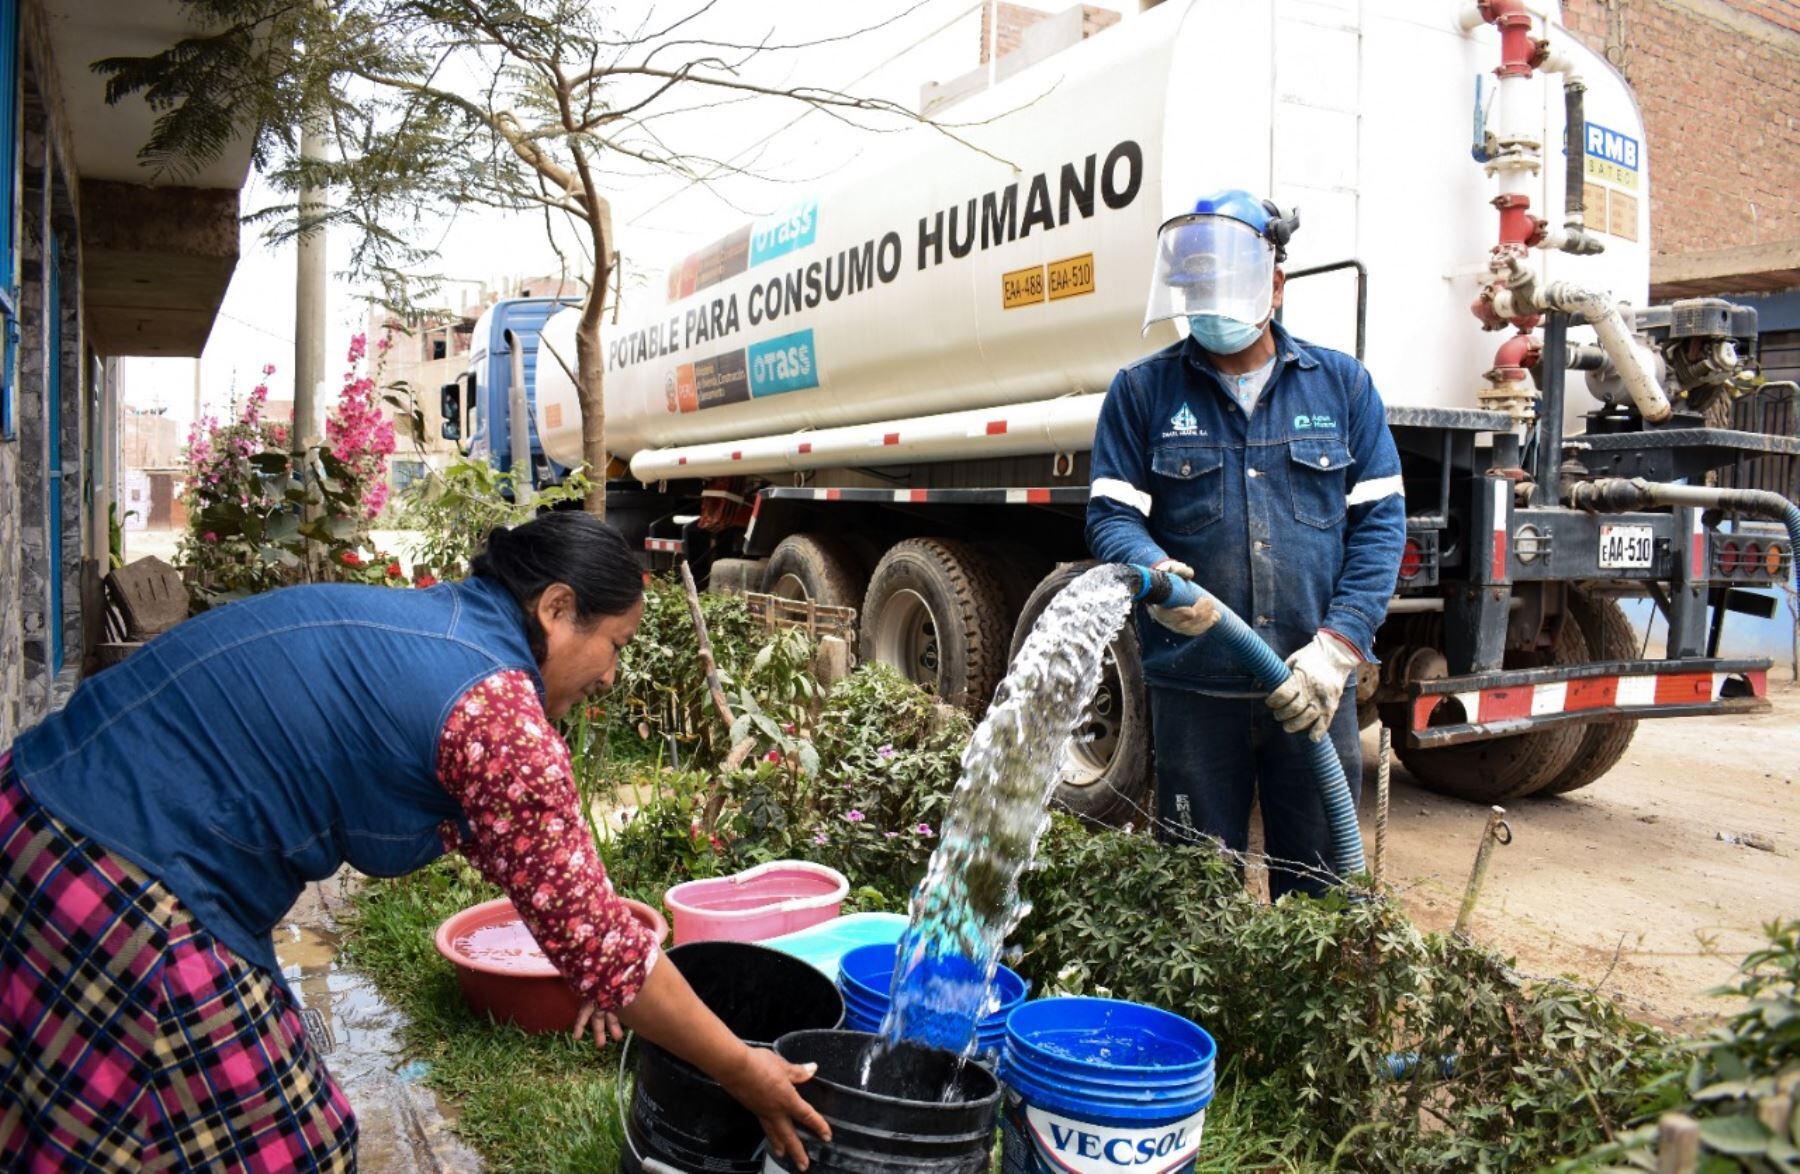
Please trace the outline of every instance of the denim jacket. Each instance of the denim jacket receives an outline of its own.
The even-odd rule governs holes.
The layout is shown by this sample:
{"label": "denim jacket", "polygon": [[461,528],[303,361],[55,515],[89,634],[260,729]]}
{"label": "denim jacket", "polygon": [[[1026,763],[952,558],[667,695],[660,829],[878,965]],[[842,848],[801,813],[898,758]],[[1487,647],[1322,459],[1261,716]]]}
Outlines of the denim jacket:
{"label": "denim jacket", "polygon": [[[1276,363],[1248,419],[1203,349],[1190,338],[1140,360],[1115,375],[1096,427],[1086,528],[1088,544],[1100,560],[1150,565],[1170,557],[1194,567],[1197,581],[1253,627],[1285,660],[1324,627],[1348,639],[1367,659],[1396,582],[1405,538],[1405,511],[1399,459],[1381,400],[1365,367],[1348,355],[1302,343],[1275,325]],[[1137,621],[1149,684],[1221,695],[1261,695],[1268,685],[1251,679],[1219,641],[1184,637],[1155,623],[1141,610]]]}
{"label": "denim jacket", "polygon": [[519,607],[501,586],[476,578],[421,591],[329,584],[286,588],[208,611],[159,636],[123,663],[83,682],[66,707],[20,735],[13,749],[13,769],[29,793],[55,815],[164,882],[205,927],[241,957],[279,975],[270,934],[309,881],[323,879],[347,862],[368,875],[395,876],[420,868],[444,852],[438,825],[464,816],[437,778],[439,734],[453,704],[470,686],[497,671],[520,669],[542,687]]}

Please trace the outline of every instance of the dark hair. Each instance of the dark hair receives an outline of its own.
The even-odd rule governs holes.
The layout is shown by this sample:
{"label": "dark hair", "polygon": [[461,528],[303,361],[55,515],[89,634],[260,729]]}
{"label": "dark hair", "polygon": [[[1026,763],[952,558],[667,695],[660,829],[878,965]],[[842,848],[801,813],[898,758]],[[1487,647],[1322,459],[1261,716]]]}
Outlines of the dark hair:
{"label": "dark hair", "polygon": [[541,663],[546,653],[546,637],[533,607],[544,590],[557,582],[567,585],[575,594],[577,619],[586,623],[628,611],[643,595],[642,567],[618,529],[583,511],[549,511],[517,527],[493,529],[487,536],[484,550],[471,561],[471,574],[499,583],[518,603],[524,615],[526,631],[534,656]]}

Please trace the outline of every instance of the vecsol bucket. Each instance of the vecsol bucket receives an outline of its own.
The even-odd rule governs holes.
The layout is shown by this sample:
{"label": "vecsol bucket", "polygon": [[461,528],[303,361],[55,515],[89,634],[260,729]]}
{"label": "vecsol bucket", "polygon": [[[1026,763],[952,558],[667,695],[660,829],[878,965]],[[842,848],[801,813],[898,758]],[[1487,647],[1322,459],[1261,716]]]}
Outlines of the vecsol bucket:
{"label": "vecsol bucket", "polygon": [[[835,1030],[793,1032],[777,1042],[776,1053],[793,1063],[817,1063],[816,1075],[797,1086],[800,1095],[827,1120],[833,1136],[827,1144],[805,1135],[811,1174],[980,1174],[988,1169],[1000,1090],[997,1080],[986,1068],[943,1050],[904,1043],[871,1057],[879,1038],[871,1033]],[[765,1161],[764,1174],[789,1174],[797,1168],[771,1156]]]}
{"label": "vecsol bucket", "polygon": [[1206,1108],[1213,1096],[1216,1046],[1209,1033],[1185,1018],[1154,1007],[1100,998],[1049,998],[1021,1005],[1008,1018],[999,1074],[1006,1087],[1003,1123],[1004,1168],[1009,1174],[1029,1172],[1092,1174],[1130,1169],[1148,1174],[1175,1174],[1193,1170],[1200,1146]]}
{"label": "vecsol bucket", "polygon": [[[762,1169],[763,1132],[755,1117],[707,1075],[654,1044],[636,1039],[635,1085],[625,1123],[627,1142],[620,1166],[627,1174],[666,1168],[727,1174],[754,1174]],[[657,965],[674,965],[699,997],[741,1040],[768,1045],[795,1030],[836,1027],[843,1019],[843,1002],[831,980],[803,961],[756,944],[706,940],[672,947]]]}

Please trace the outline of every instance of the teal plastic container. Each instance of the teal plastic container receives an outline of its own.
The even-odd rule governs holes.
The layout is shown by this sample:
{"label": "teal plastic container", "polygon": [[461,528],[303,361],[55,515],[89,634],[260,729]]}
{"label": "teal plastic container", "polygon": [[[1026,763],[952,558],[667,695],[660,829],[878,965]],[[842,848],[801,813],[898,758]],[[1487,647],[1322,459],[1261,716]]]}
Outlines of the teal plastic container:
{"label": "teal plastic container", "polygon": [[860,946],[882,943],[896,944],[906,929],[909,920],[905,915],[882,913],[859,913],[841,917],[760,943],[811,964],[836,982],[839,976],[839,963],[843,955]]}
{"label": "teal plastic container", "polygon": [[1213,1096],[1216,1046],[1211,1036],[1192,1021],[1155,1007],[1099,998],[1048,998],[1022,1004],[1008,1016],[1000,1069],[1003,1085],[1003,1170],[1008,1174],[1098,1174],[1129,1169],[1154,1174],[1180,1174],[1193,1171],[1202,1139],[1205,1111]]}

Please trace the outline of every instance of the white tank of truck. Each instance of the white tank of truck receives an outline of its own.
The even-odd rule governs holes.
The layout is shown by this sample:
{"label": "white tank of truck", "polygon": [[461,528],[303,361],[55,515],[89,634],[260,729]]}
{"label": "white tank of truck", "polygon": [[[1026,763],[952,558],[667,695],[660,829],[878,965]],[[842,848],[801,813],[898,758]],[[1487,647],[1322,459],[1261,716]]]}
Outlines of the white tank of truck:
{"label": "white tank of truck", "polygon": [[[635,307],[604,335],[608,446],[643,480],[971,456],[997,456],[996,425],[1013,452],[1088,448],[1100,394],[1120,367],[1178,337],[1168,322],[1140,335],[1157,227],[1206,192],[1234,186],[1265,194],[1302,214],[1287,271],[1356,260],[1367,270],[1366,361],[1390,407],[1474,408],[1503,334],[1484,332],[1470,311],[1497,235],[1496,182],[1471,155],[1503,125],[1537,135],[1545,166],[1522,182],[1534,215],[1564,223],[1563,75],[1539,72],[1495,102],[1499,34],[1487,24],[1467,30],[1457,0],[1176,0],[1103,32],[948,110],[943,128],[919,127],[877,144],[877,163],[765,219],[741,225],[671,267],[662,304]],[[1531,259],[1545,278],[1575,281],[1641,305],[1648,299],[1650,186],[1641,117],[1625,80],[1560,27],[1558,6],[1534,3],[1534,32],[1586,82],[1586,222],[1606,246],[1598,257],[1535,250]],[[1353,270],[1294,280],[1283,320],[1301,337],[1353,350],[1358,303]],[[581,422],[573,384],[558,365],[540,366],[535,406],[544,449],[558,462],[579,462]],[[551,347],[572,357],[575,313],[564,311],[545,330]],[[1593,406],[1572,386],[1570,420]]]}

